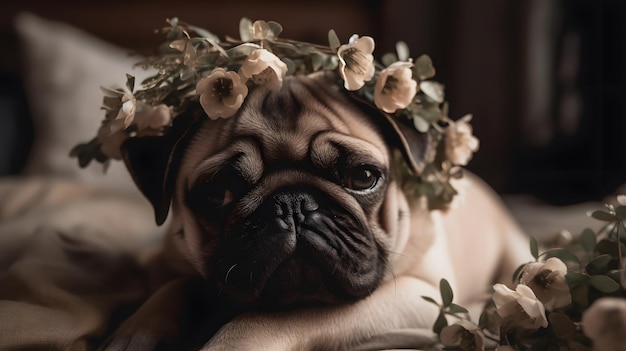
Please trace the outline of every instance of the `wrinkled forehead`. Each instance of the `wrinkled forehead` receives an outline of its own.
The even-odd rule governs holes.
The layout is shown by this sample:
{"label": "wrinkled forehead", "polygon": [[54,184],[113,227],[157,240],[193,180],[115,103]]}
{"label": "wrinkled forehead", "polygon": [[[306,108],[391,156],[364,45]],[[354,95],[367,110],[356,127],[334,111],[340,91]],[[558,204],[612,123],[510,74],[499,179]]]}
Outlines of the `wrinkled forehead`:
{"label": "wrinkled forehead", "polygon": [[354,104],[350,99],[323,80],[318,80],[305,77],[287,77],[281,89],[277,91],[271,91],[259,89],[254,90],[250,93],[233,129],[233,137],[252,136],[258,139],[259,144],[271,155],[279,155],[284,158],[290,156],[296,159],[303,157],[315,136],[326,131],[332,131],[363,140],[370,140],[374,143],[382,142],[372,128],[363,128],[371,123],[368,119]]}
{"label": "wrinkled forehead", "polygon": [[351,99],[332,87],[314,79],[295,77],[288,77],[279,91],[270,91],[263,89],[252,89],[238,114],[232,118],[207,121],[194,137],[186,156],[181,175],[191,183],[207,174],[211,174],[229,164],[234,164],[240,170],[245,170],[246,177],[252,183],[258,180],[267,169],[275,164],[287,165],[312,164],[316,167],[326,167],[337,162],[367,163],[373,162],[384,167],[389,164],[386,144],[371,118],[355,106]]}

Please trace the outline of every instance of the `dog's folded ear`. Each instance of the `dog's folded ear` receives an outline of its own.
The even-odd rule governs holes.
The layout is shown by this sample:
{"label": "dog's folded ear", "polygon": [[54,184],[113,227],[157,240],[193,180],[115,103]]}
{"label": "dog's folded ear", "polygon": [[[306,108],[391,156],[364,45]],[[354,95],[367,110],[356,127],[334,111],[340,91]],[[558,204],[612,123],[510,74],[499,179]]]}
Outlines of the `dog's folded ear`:
{"label": "dog's folded ear", "polygon": [[184,150],[198,124],[199,116],[199,108],[190,108],[186,112],[175,118],[173,124],[163,136],[152,136],[129,138],[122,144],[122,153],[125,164],[135,183],[144,196],[148,199],[154,208],[156,222],[159,226],[164,223],[168,214],[177,174]]}
{"label": "dog's folded ear", "polygon": [[387,121],[390,128],[385,131],[386,137],[391,143],[401,151],[407,164],[416,176],[421,174],[426,164],[432,162],[436,153],[436,148],[433,144],[432,136],[428,133],[419,132],[408,119],[404,120],[396,118],[384,113],[382,113]]}

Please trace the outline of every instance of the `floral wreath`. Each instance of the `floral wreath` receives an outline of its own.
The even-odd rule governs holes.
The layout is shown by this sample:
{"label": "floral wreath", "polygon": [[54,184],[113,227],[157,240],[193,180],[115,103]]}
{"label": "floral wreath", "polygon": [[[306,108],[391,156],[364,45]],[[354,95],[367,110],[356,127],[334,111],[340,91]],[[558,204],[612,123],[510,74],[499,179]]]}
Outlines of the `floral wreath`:
{"label": "floral wreath", "polygon": [[429,56],[422,55],[414,61],[410,58],[407,45],[401,42],[396,45],[397,54],[386,53],[378,63],[372,55],[375,44],[371,37],[354,35],[343,46],[333,29],[328,32],[328,46],[319,45],[278,38],[283,28],[276,22],[254,21],[244,18],[240,22],[240,41],[228,37],[224,42],[208,31],[172,18],[161,31],[166,35],[166,41],[159,49],[159,54],[141,61],[138,65],[145,69],[156,69],[157,73],[143,81],[141,89],[135,91],[135,77],[128,75],[125,87],[114,89],[102,87],[105,118],[95,138],[74,148],[69,155],[78,158],[80,167],[86,167],[93,159],[107,166],[110,159],[121,159],[121,145],[127,138],[164,135],[175,118],[187,109],[190,102],[198,101],[210,119],[228,118],[236,114],[247,96],[249,86],[266,85],[273,89],[279,89],[285,76],[311,73],[324,70],[339,71],[345,90],[392,118],[409,120],[420,133],[429,133],[433,149],[437,152],[426,160],[426,165],[420,174],[413,174],[407,166],[404,173],[416,194],[428,197],[430,208],[445,208],[457,193],[451,183],[454,178],[461,178],[460,166],[465,166],[479,146],[478,139],[472,135],[471,114],[453,122],[447,115],[443,85],[430,79],[436,74]]}

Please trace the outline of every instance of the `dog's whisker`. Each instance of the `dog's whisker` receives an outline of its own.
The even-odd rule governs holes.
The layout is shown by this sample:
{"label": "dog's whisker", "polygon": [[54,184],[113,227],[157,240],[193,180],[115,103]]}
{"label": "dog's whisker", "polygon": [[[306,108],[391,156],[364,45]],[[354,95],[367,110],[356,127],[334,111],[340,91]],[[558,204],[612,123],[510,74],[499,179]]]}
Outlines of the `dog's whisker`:
{"label": "dog's whisker", "polygon": [[227,284],[228,284],[228,278],[231,272],[238,264],[236,263],[232,265],[228,270],[225,276],[224,283]]}

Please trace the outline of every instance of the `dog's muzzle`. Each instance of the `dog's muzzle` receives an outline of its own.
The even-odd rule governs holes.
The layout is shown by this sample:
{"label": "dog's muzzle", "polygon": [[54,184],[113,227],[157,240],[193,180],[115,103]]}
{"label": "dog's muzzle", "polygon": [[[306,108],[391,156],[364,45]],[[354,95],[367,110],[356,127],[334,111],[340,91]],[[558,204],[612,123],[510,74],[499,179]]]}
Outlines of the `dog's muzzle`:
{"label": "dog's muzzle", "polygon": [[241,302],[257,302],[283,305],[304,302],[325,302],[330,303],[356,299],[367,295],[379,284],[383,274],[384,256],[364,221],[330,199],[331,197],[315,190],[282,189],[275,192],[247,217],[237,220],[232,229],[226,232],[217,249],[211,264],[211,272],[224,293]]}

